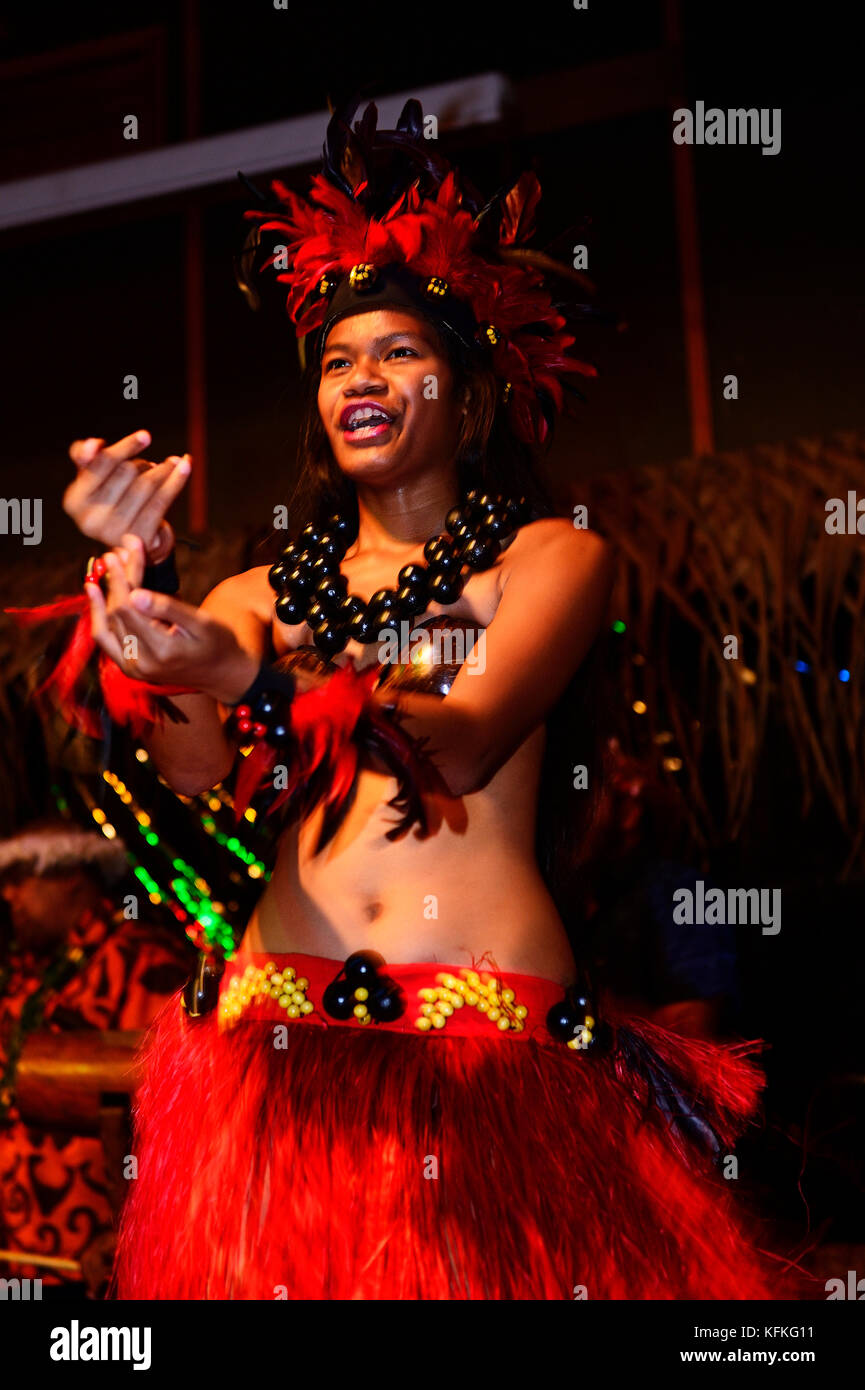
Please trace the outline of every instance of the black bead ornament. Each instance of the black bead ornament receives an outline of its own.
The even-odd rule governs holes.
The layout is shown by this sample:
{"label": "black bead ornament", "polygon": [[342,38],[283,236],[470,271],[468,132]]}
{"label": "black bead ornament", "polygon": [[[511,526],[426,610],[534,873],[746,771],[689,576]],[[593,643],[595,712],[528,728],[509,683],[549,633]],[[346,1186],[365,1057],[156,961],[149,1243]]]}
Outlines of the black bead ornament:
{"label": "black bead ornament", "polygon": [[379,968],[385,964],[385,960],[379,953],[372,951],[361,951],[352,954],[346,961],[343,968],[346,978],[353,986],[362,985],[367,985],[376,978]]}
{"label": "black bead ornament", "polygon": [[297,564],[289,573],[286,580],[286,588],[296,590],[302,593],[309,593],[313,588],[313,581],[306,564]]}
{"label": "black bead ornament", "polygon": [[465,560],[474,570],[484,571],[492,566],[498,557],[501,547],[498,541],[494,538],[487,538],[483,539],[476,537],[470,541],[465,550]]}
{"label": "black bead ornament", "polygon": [[318,543],[317,548],[319,553],[329,555],[333,557],[338,561],[341,559],[344,551],[344,546],[339,536],[326,531],[321,537]]}
{"label": "black bead ornament", "polygon": [[355,1004],[354,993],[354,988],[338,977],[335,981],[328,985],[323,993],[322,1000],[323,1007],[330,1016],[339,1020],[346,1020],[352,1016]]}
{"label": "black bead ornament", "polygon": [[353,618],[365,612],[365,606],[361,600],[355,596],[347,596],[343,601],[339,608],[339,617],[344,626],[348,626]]}
{"label": "black bead ornament", "polygon": [[350,521],[339,514],[334,514],[327,520],[327,531],[337,540],[343,544],[344,550],[348,548],[353,538],[351,534],[352,529]]}
{"label": "black bead ornament", "polygon": [[338,627],[332,618],[324,618],[313,630],[313,637],[315,645],[325,656],[330,657],[338,654],[343,651],[348,641],[348,635],[342,628]]}
{"label": "black bead ornament", "polygon": [[348,637],[364,645],[370,645],[378,640],[378,635],[381,625],[363,611],[352,619],[348,626]]}
{"label": "black bead ornament", "polygon": [[465,547],[469,540],[473,539],[476,533],[473,523],[466,521],[461,521],[454,529],[452,533],[455,547],[463,556]]}
{"label": "black bead ornament", "polygon": [[291,568],[283,558],[272,566],[268,572],[268,580],[272,588],[277,589],[284,586],[287,581]]}
{"label": "black bead ornament", "polygon": [[322,578],[339,576],[340,572],[339,560],[328,553],[320,553],[309,566],[314,588]]}
{"label": "black bead ornament", "polygon": [[395,1021],[405,1012],[405,999],[402,989],[382,971],[385,961],[377,952],[363,951],[351,954],[334,981],[327,986],[322,997],[323,1008],[333,1018],[343,1021],[355,1016],[362,1023]]}
{"label": "black bead ornament", "polygon": [[410,618],[423,612],[429,604],[429,596],[427,592],[416,587],[404,586],[397,591],[397,597],[400,603],[405,617]]}
{"label": "black bead ornament", "polygon": [[212,1011],[218,1002],[220,981],[225,969],[225,959],[200,950],[193,974],[182,990],[181,999],[182,1007],[190,1018],[199,1018]]}
{"label": "black bead ornament", "polygon": [[455,602],[460,595],[464,586],[461,577],[439,572],[433,575],[429,585],[430,600],[446,605]]}
{"label": "black bead ornament", "polygon": [[304,621],[306,614],[306,605],[303,601],[302,595],[296,592],[290,592],[282,595],[275,603],[275,610],[277,618],[288,625],[295,625]]}
{"label": "black bead ornament", "polygon": [[551,1036],[573,1050],[592,1053],[601,1049],[606,1039],[607,1029],[599,1024],[597,1011],[592,995],[584,981],[567,989],[563,1000],[552,1006],[547,1014],[546,1025]]}
{"label": "black bead ornament", "polygon": [[368,602],[347,593],[347,582],[339,566],[357,533],[347,518],[334,513],[321,528],[310,522],[295,541],[290,541],[268,573],[268,581],[277,595],[275,606],[277,619],[291,626],[308,621],[316,646],[327,658],[343,650],[350,639],[368,645],[377,642],[380,632],[398,628],[400,621],[421,614],[432,601],[446,606],[457,601],[471,572],[489,569],[501,553],[502,543],[531,518],[526,497],[513,499],[472,489],[446,516],[445,531],[430,537],[423,548],[424,564],[410,564],[400,569],[395,587],[376,591]]}
{"label": "black bead ornament", "polygon": [[410,564],[402,567],[398,573],[398,582],[400,587],[408,587],[420,589],[424,589],[427,583],[428,573],[427,569],[423,566],[415,564]]}
{"label": "black bead ornament", "polygon": [[323,576],[316,586],[314,592],[314,598],[328,614],[337,615],[347,596],[347,580],[339,573]]}
{"label": "black bead ornament", "polygon": [[500,514],[492,513],[482,519],[478,526],[478,536],[483,539],[492,538],[500,540],[510,534],[513,528],[509,518]]}

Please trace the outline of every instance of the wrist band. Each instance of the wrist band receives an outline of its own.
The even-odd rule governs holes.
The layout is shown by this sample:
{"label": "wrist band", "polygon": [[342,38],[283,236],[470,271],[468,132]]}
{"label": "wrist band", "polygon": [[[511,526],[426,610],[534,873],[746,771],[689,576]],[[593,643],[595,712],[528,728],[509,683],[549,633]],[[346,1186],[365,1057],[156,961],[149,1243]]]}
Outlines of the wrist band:
{"label": "wrist band", "polygon": [[294,697],[296,686],[293,676],[288,672],[281,672],[267,663],[262,662],[254,679],[247,689],[231,706],[236,709],[240,706],[250,706],[257,702],[258,698],[266,692],[274,692],[287,695],[290,699]]}
{"label": "wrist band", "polygon": [[290,739],[290,721],[286,716],[295,694],[296,684],[290,673],[282,672],[263,662],[250,686],[233,706],[233,720],[237,735],[248,740],[250,736],[256,741],[262,740],[277,747]]}
{"label": "wrist band", "polygon": [[141,587],[153,591],[169,595],[174,595],[179,591],[180,583],[176,561],[176,551],[174,547],[165,559],[155,564],[150,564],[145,566]]}

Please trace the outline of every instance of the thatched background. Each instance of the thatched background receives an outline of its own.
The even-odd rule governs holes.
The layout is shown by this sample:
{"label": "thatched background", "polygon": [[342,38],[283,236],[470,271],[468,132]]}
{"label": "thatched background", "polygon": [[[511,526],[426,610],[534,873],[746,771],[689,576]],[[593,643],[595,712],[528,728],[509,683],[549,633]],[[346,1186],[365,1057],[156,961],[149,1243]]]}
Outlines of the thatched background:
{"label": "thatched background", "polygon": [[[696,846],[710,847],[737,838],[746,822],[768,721],[782,721],[790,735],[801,792],[799,806],[789,806],[790,816],[804,817],[822,792],[843,834],[848,873],[860,863],[865,835],[865,732],[862,720],[865,596],[865,538],[826,533],[826,500],[856,490],[865,497],[865,435],[840,432],[826,441],[804,440],[592,479],[589,517],[618,547],[623,559],[611,616],[627,623],[616,668],[626,719],[619,722],[626,741],[635,749],[655,748],[657,760],[681,759],[681,769],[664,774],[677,785]],[[724,659],[724,639],[728,633],[739,638],[739,660]],[[635,700],[647,705],[643,715],[631,713]]]}
{"label": "thatched background", "polygon": [[[865,742],[862,722],[865,586],[862,537],[829,535],[825,528],[827,499],[865,491],[865,434],[840,433],[824,441],[806,440],[591,478],[579,498],[589,504],[589,522],[616,543],[623,561],[609,619],[625,621],[627,631],[613,638],[612,723],[627,748],[656,761],[660,774],[675,788],[697,853],[739,837],[751,806],[758,766],[770,720],[785,725],[795,754],[800,802],[787,808],[792,818],[804,816],[818,796],[827,801],[843,840],[843,872],[856,871],[865,845]],[[45,805],[44,772],[33,755],[33,726],[25,698],[45,670],[46,628],[23,632],[4,617],[0,629],[0,832],[6,833]],[[85,552],[50,567],[21,548],[3,575],[4,604],[35,604],[78,589]],[[243,565],[245,536],[216,537],[183,555],[184,593],[196,601],[214,584]],[[49,759],[80,771],[93,766],[94,747],[49,721],[43,731]],[[725,635],[739,637],[739,660],[724,659]],[[632,712],[636,701],[645,703],[645,713]]]}

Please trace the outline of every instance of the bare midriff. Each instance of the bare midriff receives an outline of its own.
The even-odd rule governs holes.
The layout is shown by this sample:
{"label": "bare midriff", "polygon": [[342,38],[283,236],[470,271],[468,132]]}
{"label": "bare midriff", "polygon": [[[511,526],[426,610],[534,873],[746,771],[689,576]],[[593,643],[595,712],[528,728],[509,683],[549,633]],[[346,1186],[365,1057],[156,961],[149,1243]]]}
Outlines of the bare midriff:
{"label": "bare midriff", "polygon": [[399,817],[387,803],[397,790],[395,779],[373,770],[361,771],[355,800],[335,836],[317,855],[310,854],[320,826],[322,811],[284,831],[271,880],[250,921],[244,944],[247,950],[307,953],[341,959],[362,948],[376,950],[389,962],[436,961],[467,966],[485,956],[490,967],[571,983],[573,960],[564,927],[532,854],[538,773],[545,731],[534,732],[482,790],[457,798],[426,800],[437,830],[423,840],[415,828],[394,842],[385,835]]}
{"label": "bare midriff", "polygon": [[[398,792],[395,778],[362,763],[354,799],[331,840],[315,854],[323,812],[320,806],[303,823],[292,822],[283,833],[271,879],[249,922],[242,948],[250,951],[297,952],[341,959],[358,950],[375,950],[392,964],[426,961],[511,971],[571,984],[575,977],[574,961],[564,925],[538,867],[534,847],[539,782],[546,735],[543,724],[535,729],[479,790],[456,797],[442,794],[424,797],[431,833],[422,838],[416,825],[395,840],[386,838],[400,814],[386,803]],[[501,595],[495,570],[472,576],[463,593],[458,613],[487,627]],[[289,643],[274,635],[277,655],[311,640],[307,629]]]}

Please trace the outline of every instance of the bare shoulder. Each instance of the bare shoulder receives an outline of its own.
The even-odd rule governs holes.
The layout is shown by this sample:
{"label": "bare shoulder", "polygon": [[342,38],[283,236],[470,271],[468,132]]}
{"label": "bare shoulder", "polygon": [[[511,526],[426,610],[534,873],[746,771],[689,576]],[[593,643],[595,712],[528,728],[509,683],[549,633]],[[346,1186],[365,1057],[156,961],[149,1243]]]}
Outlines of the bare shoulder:
{"label": "bare shoulder", "polygon": [[589,582],[604,586],[611,585],[614,571],[614,552],[608,542],[595,531],[574,527],[571,519],[560,517],[547,517],[522,526],[502,557],[501,591],[513,575],[547,577],[554,573],[560,584],[582,586]]}
{"label": "bare shoulder", "polygon": [[208,593],[203,606],[212,610],[243,607],[262,614],[272,607],[272,592],[267,579],[269,566],[261,565],[229,577],[219,583]]}

